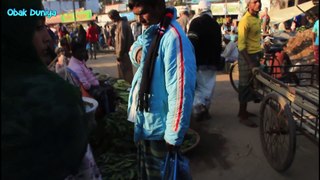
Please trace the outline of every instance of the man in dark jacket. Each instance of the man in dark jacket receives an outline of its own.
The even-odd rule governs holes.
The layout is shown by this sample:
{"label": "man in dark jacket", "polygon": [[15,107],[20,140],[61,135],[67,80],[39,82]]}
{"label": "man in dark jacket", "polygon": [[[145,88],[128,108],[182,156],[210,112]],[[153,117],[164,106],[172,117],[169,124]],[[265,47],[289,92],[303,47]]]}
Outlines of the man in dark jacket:
{"label": "man in dark jacket", "polygon": [[192,43],[195,49],[197,68],[197,84],[193,106],[194,106],[193,115],[200,118],[200,115],[208,115],[208,110],[215,85],[216,79],[216,68],[219,61],[222,48],[221,43],[221,34],[220,27],[217,22],[213,18],[210,9],[211,4],[205,0],[201,0],[198,6],[199,10],[199,14],[191,21],[188,32],[188,36]]}
{"label": "man in dark jacket", "polygon": [[120,16],[118,11],[116,10],[111,10],[108,14],[110,19],[115,23],[116,23],[115,36],[115,51],[117,60],[118,68],[118,76],[131,84],[133,77],[133,71],[131,62],[128,53],[132,44],[134,40],[131,28],[128,22],[128,21],[121,17]]}

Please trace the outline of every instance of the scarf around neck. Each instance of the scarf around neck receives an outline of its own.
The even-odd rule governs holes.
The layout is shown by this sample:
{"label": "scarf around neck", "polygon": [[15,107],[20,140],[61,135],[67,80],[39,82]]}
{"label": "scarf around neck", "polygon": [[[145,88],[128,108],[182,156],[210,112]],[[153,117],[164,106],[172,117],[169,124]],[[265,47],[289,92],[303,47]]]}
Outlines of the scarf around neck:
{"label": "scarf around neck", "polygon": [[144,111],[149,112],[150,106],[149,102],[151,86],[154,68],[155,61],[157,56],[158,56],[158,52],[160,41],[171,21],[173,17],[173,10],[171,9],[166,9],[166,12],[164,17],[160,23],[160,25],[158,29],[155,33],[155,35],[151,42],[151,44],[148,50],[146,57],[146,60],[143,69],[142,79],[140,85],[138,104],[139,111]]}

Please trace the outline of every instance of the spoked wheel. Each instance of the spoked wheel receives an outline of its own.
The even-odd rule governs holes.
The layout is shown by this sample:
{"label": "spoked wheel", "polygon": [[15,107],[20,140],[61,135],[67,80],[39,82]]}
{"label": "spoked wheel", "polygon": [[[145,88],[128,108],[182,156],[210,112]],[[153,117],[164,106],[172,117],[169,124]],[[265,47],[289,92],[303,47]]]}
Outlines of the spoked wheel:
{"label": "spoked wheel", "polygon": [[234,88],[236,92],[239,92],[239,66],[237,61],[233,63],[230,68],[229,76],[232,87]]}
{"label": "spoked wheel", "polygon": [[269,93],[264,99],[261,105],[260,112],[260,137],[264,154],[266,157],[269,163],[275,170],[279,172],[283,172],[288,169],[291,165],[293,161],[295,153],[296,143],[295,129],[295,125],[289,104],[287,104],[285,99],[279,95],[275,93]]}

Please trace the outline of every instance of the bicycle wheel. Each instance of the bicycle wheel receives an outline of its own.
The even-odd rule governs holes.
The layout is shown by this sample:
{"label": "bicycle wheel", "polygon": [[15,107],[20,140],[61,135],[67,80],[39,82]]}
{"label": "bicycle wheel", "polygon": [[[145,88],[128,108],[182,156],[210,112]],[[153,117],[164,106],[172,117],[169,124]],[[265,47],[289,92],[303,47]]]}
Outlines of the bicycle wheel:
{"label": "bicycle wheel", "polygon": [[231,65],[229,75],[230,81],[232,86],[236,92],[239,92],[239,69],[238,62],[236,61]]}
{"label": "bicycle wheel", "polygon": [[295,128],[295,124],[290,108],[289,104],[287,104],[285,99],[279,95],[275,93],[269,93],[263,100],[260,110],[260,137],[262,145],[263,152],[268,161],[272,168],[279,172],[283,172],[288,169],[291,165],[293,161],[295,153],[296,143]]}

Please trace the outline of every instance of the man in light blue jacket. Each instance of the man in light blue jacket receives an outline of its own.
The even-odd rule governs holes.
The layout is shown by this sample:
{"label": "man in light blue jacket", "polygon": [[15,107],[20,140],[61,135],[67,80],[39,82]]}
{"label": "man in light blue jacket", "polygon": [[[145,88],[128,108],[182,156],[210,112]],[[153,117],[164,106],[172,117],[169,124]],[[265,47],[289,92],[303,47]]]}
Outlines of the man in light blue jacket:
{"label": "man in light blue jacket", "polygon": [[[173,8],[165,8],[165,4],[164,0],[129,0],[129,7],[139,19],[145,29],[132,46],[129,53],[132,64],[138,68],[133,79],[128,106],[128,120],[135,123],[134,140],[138,145],[139,179],[160,179],[160,169],[165,155],[168,150],[175,149],[181,145],[185,134],[189,127],[196,80],[196,64],[194,50],[192,45],[181,27],[176,20],[176,10]],[[158,41],[154,41],[155,37]]]}

